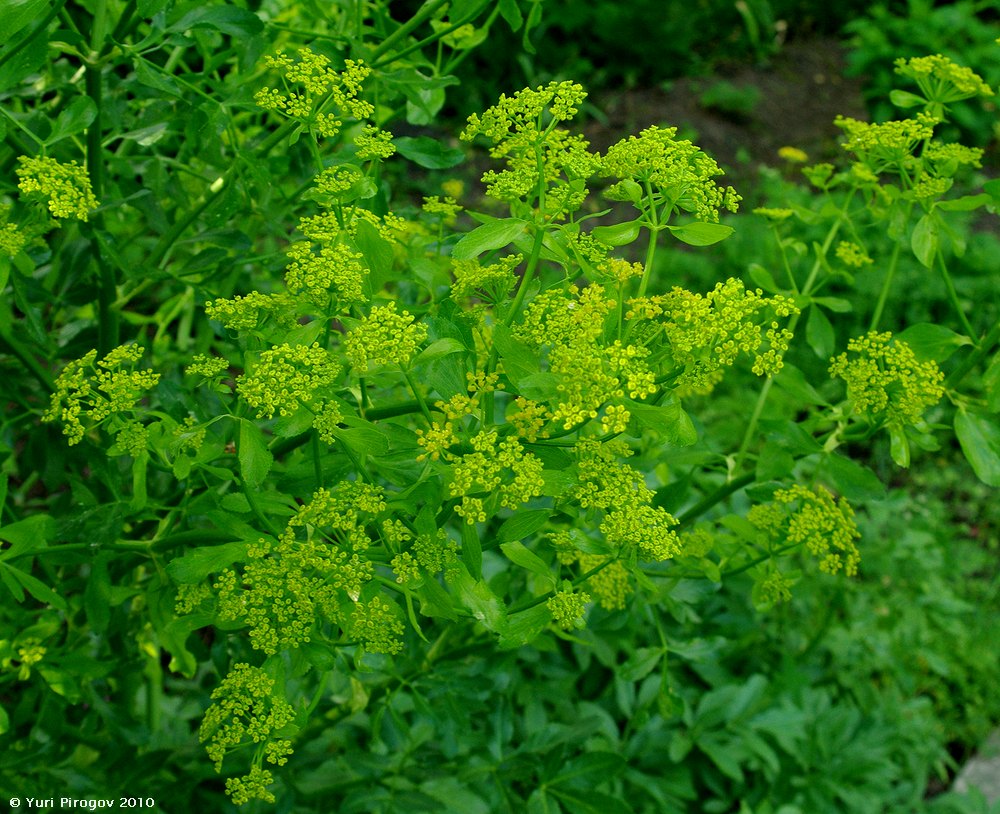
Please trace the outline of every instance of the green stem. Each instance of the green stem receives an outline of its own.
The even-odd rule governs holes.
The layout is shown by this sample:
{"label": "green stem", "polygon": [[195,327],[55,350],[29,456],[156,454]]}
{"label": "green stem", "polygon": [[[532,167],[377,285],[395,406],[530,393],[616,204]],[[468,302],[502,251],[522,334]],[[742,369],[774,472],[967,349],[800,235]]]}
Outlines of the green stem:
{"label": "green stem", "polygon": [[650,227],[649,241],[648,241],[643,273],[638,290],[638,297],[644,297],[651,275],[653,264],[658,242],[658,231]]}
{"label": "green stem", "polygon": [[422,413],[426,419],[429,426],[433,426],[433,420],[428,407],[409,370],[401,365],[400,368],[409,387],[413,393]]}
{"label": "green stem", "polygon": [[317,489],[322,488],[324,484],[323,473],[321,461],[321,454],[319,434],[315,429],[311,431],[311,442],[314,473]]}
{"label": "green stem", "polygon": [[50,374],[19,341],[11,334],[7,328],[0,327],[0,344],[5,345],[14,355],[18,357],[25,366],[45,388],[50,394],[54,389],[54,380]]}
{"label": "green stem", "polygon": [[876,331],[884,309],[893,280],[901,250],[902,242],[896,239],[894,246],[889,265],[870,324],[869,331]]}
{"label": "green stem", "polygon": [[985,355],[991,351],[1000,338],[1000,321],[997,321],[986,335],[977,344],[974,351],[948,377],[945,383],[947,388],[954,389],[960,382],[982,359]]}
{"label": "green stem", "polygon": [[950,274],[945,263],[943,255],[939,250],[936,254],[940,270],[945,284],[949,299],[959,318],[965,332],[971,338],[975,336],[975,331],[968,319],[961,305]]}
{"label": "green stem", "polygon": [[441,8],[451,0],[432,0],[431,2],[425,3],[411,19],[399,27],[389,36],[372,52],[370,60],[373,65],[377,64],[382,56],[419,26],[431,18]]}
{"label": "green stem", "polygon": [[270,533],[276,537],[280,537],[280,531],[262,511],[256,499],[255,490],[248,485],[242,475],[238,474],[239,481],[243,487],[243,493],[253,513],[258,520],[267,530]]}
{"label": "green stem", "polygon": [[747,473],[735,479],[727,482],[712,493],[679,515],[678,520],[679,526],[683,527],[687,526],[710,509],[732,494],[753,482],[755,477],[753,473]]}

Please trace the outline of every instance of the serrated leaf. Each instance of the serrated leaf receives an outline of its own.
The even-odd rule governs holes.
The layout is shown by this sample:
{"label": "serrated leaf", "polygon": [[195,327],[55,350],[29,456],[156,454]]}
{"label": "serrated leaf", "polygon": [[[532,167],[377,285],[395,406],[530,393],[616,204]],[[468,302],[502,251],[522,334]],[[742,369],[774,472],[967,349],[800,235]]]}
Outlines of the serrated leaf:
{"label": "serrated leaf", "polygon": [[256,424],[246,419],[239,419],[240,425],[238,455],[242,477],[249,487],[254,488],[259,487],[266,477],[273,463],[273,456],[268,448],[266,440],[263,434]]}
{"label": "serrated leaf", "polygon": [[504,218],[485,223],[463,236],[453,248],[452,255],[455,259],[472,259],[485,252],[503,248],[511,243],[524,232],[528,225],[526,221],[516,218]]}
{"label": "serrated leaf", "polygon": [[997,417],[960,409],[955,416],[954,428],[962,450],[978,478],[985,483],[994,487],[1000,486],[1000,427]]}
{"label": "serrated leaf", "polygon": [[729,237],[734,232],[733,228],[722,224],[705,222],[695,222],[685,225],[667,227],[674,237],[689,245],[696,246],[706,246],[714,244]]}
{"label": "serrated leaf", "polygon": [[439,140],[426,136],[418,137],[399,137],[392,140],[400,155],[422,167],[430,169],[447,169],[461,164],[465,156],[461,149],[447,147]]}
{"label": "serrated leaf", "polygon": [[166,567],[167,574],[178,584],[194,584],[202,581],[210,574],[219,572],[233,564],[246,558],[247,544],[241,540],[214,546],[208,546],[197,548],[170,562]]}

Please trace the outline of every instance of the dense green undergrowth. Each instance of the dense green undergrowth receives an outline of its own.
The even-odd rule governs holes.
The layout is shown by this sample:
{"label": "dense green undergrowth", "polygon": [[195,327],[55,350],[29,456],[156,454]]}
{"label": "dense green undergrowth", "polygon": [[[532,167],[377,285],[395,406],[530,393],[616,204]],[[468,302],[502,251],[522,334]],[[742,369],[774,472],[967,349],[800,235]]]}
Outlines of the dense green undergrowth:
{"label": "dense green undergrowth", "polygon": [[[900,59],[896,65],[898,119],[873,124],[840,117],[842,160],[803,168],[802,179],[762,171],[758,190],[728,188],[715,161],[671,127],[650,127],[597,154],[577,132],[586,90],[571,81],[497,90],[495,104],[456,127],[454,140],[431,138],[460,66],[496,25],[529,37],[540,21],[541,3],[430,0],[402,21],[383,2],[227,4],[24,0],[0,17],[0,183],[5,194],[0,240],[0,367],[4,376],[0,534],[0,791],[12,797],[152,798],[160,809],[385,812],[989,812],[981,795],[927,797],[1000,716],[995,488],[1000,482],[1000,378],[995,219],[1000,187],[980,174],[982,150],[949,139],[952,112],[994,97],[979,74],[941,55]],[[466,162],[484,146],[493,165],[471,191]]]}

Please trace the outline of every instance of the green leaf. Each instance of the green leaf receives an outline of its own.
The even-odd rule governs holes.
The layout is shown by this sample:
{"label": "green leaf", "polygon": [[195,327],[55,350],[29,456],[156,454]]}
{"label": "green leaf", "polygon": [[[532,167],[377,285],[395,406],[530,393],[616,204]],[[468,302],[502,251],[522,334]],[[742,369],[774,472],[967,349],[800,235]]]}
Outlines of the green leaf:
{"label": "green leaf", "polygon": [[461,528],[462,541],[461,554],[462,561],[474,579],[482,579],[482,545],[475,525],[468,523],[463,520]]}
{"label": "green leaf", "polygon": [[49,7],[49,0],[4,0],[0,5],[0,44],[6,43],[19,31],[34,20],[44,17]]}
{"label": "green leaf", "polygon": [[993,199],[991,195],[984,193],[966,196],[953,199],[940,201],[936,204],[936,208],[945,211],[971,211],[977,209],[990,203]]}
{"label": "green leaf", "polygon": [[502,543],[500,547],[512,562],[549,581],[554,583],[554,577],[550,568],[542,559],[518,540]]}
{"label": "green leaf", "polygon": [[10,726],[9,723],[9,718],[8,714],[4,708],[0,705],[0,735],[2,735],[9,731]]}
{"label": "green leaf", "polygon": [[185,32],[191,29],[200,28],[213,29],[236,38],[246,40],[263,31],[264,24],[258,16],[249,10],[233,5],[217,5],[213,6],[203,6],[190,12],[168,28],[168,32]]}
{"label": "green leaf", "polygon": [[658,666],[666,652],[661,648],[640,648],[631,654],[618,671],[619,677],[625,681],[638,681],[644,678]]}
{"label": "green leaf", "polygon": [[399,137],[392,140],[400,155],[422,167],[430,169],[447,169],[461,164],[465,158],[464,153],[461,149],[446,147],[442,141],[426,136],[418,137]]}
{"label": "green leaf", "polygon": [[166,651],[171,654],[169,669],[174,672],[178,672],[189,678],[193,677],[197,670],[198,662],[194,656],[187,648],[186,643],[191,634],[196,630],[210,626],[215,620],[214,614],[204,613],[192,613],[172,620],[158,631],[161,644]]}
{"label": "green leaf", "polygon": [[502,543],[523,540],[545,525],[551,515],[551,509],[539,509],[519,512],[505,521],[497,532],[497,540]]}
{"label": "green leaf", "polygon": [[84,607],[87,619],[94,632],[103,633],[110,623],[111,583],[107,564],[113,555],[109,552],[103,552],[93,560],[84,593]]}
{"label": "green leaf", "polygon": [[457,591],[460,602],[472,615],[488,629],[495,632],[502,632],[506,614],[506,608],[500,600],[483,580],[476,580],[463,570],[454,578],[452,585]]}
{"label": "green leaf", "polygon": [[911,461],[909,441],[902,426],[893,424],[887,427],[890,437],[890,454],[893,461],[899,466],[903,468],[908,468]]}
{"label": "green leaf", "polygon": [[656,431],[672,446],[687,446],[697,442],[697,432],[691,420],[676,398],[672,397],[667,403],[655,406],[628,401],[627,408],[639,425]]}
{"label": "green leaf", "polygon": [[0,567],[4,574],[8,574],[39,602],[49,604],[58,609],[63,610],[67,609],[66,601],[48,586],[33,576],[19,569],[5,563],[0,563]]}
{"label": "green leaf", "polygon": [[531,643],[539,634],[543,632],[552,620],[552,615],[544,603],[534,607],[508,616],[501,629],[498,644],[503,649],[514,649]]}
{"label": "green leaf", "polygon": [[493,338],[495,347],[503,360],[505,373],[512,382],[519,388],[523,380],[530,376],[538,373],[541,364],[538,357],[529,346],[522,342],[513,338],[508,327],[502,324],[497,324],[494,328]]}
{"label": "green leaf", "polygon": [[591,790],[579,791],[556,785],[549,788],[550,793],[560,799],[567,811],[571,814],[630,814],[634,810],[619,798]]}
{"label": "green leaf", "polygon": [[897,89],[893,89],[889,95],[890,101],[897,107],[904,109],[927,104],[927,100],[922,97],[907,91]]}
{"label": "green leaf", "polygon": [[1000,487],[1000,430],[996,416],[989,416],[976,412],[960,409],[955,416],[954,428],[962,450],[978,478],[985,483],[994,487]]}
{"label": "green leaf", "polygon": [[987,411],[994,413],[1000,412],[1000,354],[996,354],[984,374],[982,380],[986,395]]}
{"label": "green leaf", "polygon": [[445,337],[436,340],[418,354],[410,364],[410,368],[413,369],[425,364],[435,361],[451,354],[468,352],[464,343],[457,339],[452,337]]}
{"label": "green leaf", "polygon": [[944,326],[932,323],[917,323],[895,335],[894,340],[902,340],[911,348],[916,356],[922,361],[933,360],[939,362],[944,362],[961,346],[974,344],[969,337],[959,334]]}
{"label": "green leaf", "polygon": [[931,212],[923,216],[917,223],[911,236],[911,248],[920,263],[926,267],[931,268],[940,245],[939,222],[936,216]]}
{"label": "green leaf", "polygon": [[246,419],[239,419],[240,423],[238,458],[243,479],[250,488],[258,488],[266,477],[273,463],[273,456],[268,448],[266,440],[263,434],[256,424]]}
{"label": "green leaf", "polygon": [[97,108],[93,101],[87,96],[77,96],[60,114],[53,124],[51,132],[44,144],[49,146],[65,138],[76,134],[86,129],[95,120],[97,113]]}
{"label": "green leaf", "polygon": [[814,304],[809,309],[809,314],[806,327],[806,340],[817,356],[825,360],[831,358],[835,349],[835,336],[833,326],[820,307]]}
{"label": "green leaf", "polygon": [[0,527],[0,540],[8,542],[12,545],[0,554],[0,561],[24,554],[37,549],[45,548],[55,533],[55,522],[51,516],[44,514],[39,514]]}
{"label": "green leaf", "polygon": [[452,256],[456,259],[472,259],[485,252],[502,248],[508,245],[524,232],[528,225],[526,221],[516,218],[505,218],[491,221],[483,224],[465,235],[453,247]]}
{"label": "green leaf", "polygon": [[388,452],[390,447],[388,437],[373,424],[335,430],[336,437],[346,445],[356,454],[361,456],[374,455],[383,455]]}
{"label": "green leaf", "polygon": [[885,486],[871,470],[843,456],[831,453],[826,459],[826,466],[833,485],[844,497],[853,502],[864,502],[883,499],[885,495]]}
{"label": "green leaf", "polygon": [[734,232],[733,228],[722,224],[705,222],[696,222],[684,225],[667,227],[674,237],[689,245],[696,246],[704,246],[711,245],[727,238]]}
{"label": "green leaf", "polygon": [[499,0],[499,10],[501,15],[510,27],[512,31],[517,31],[523,23],[523,18],[517,0]]}
{"label": "green leaf", "polygon": [[758,263],[751,263],[748,268],[748,273],[753,283],[765,291],[772,294],[777,293],[781,290],[770,271]]}
{"label": "green leaf", "polygon": [[847,313],[853,310],[852,304],[847,300],[835,297],[813,297],[812,302],[837,313]]}
{"label": "green leaf", "polygon": [[208,546],[197,548],[170,562],[166,567],[167,574],[178,584],[194,584],[202,581],[210,574],[219,572],[236,562],[245,560],[247,555],[247,542],[236,541],[214,546]]}
{"label": "green leaf", "polygon": [[608,246],[617,247],[629,244],[636,240],[640,233],[641,226],[638,220],[635,220],[608,226],[599,226],[592,229],[590,233],[593,238]]}

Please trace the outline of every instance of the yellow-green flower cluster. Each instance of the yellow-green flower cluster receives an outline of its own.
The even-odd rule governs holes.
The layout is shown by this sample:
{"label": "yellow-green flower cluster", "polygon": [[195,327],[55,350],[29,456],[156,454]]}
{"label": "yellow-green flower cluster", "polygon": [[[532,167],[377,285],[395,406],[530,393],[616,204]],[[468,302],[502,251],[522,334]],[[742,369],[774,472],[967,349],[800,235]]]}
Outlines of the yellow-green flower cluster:
{"label": "yellow-green flower cluster", "polygon": [[554,620],[558,626],[565,630],[579,629],[585,627],[583,618],[587,604],[591,601],[591,597],[588,593],[569,590],[560,590],[547,600],[546,606],[552,614]]}
{"label": "yellow-green flower cluster", "polygon": [[347,59],[342,73],[332,69],[328,58],[304,46],[297,51],[298,60],[281,53],[265,59],[265,64],[281,73],[284,91],[265,86],[255,94],[255,102],[264,109],[276,111],[303,123],[323,136],[332,137],[340,131],[345,116],[360,120],[370,117],[375,110],[369,102],[358,99],[362,84],[372,70],[361,62]]}
{"label": "yellow-green flower cluster", "polygon": [[181,584],[176,587],[175,612],[178,616],[190,614],[203,605],[214,599],[211,585],[207,582],[190,584]]}
{"label": "yellow-green flower cluster", "polygon": [[114,349],[101,359],[97,361],[97,350],[92,350],[83,357],[68,363],[56,380],[49,407],[42,416],[43,422],[61,421],[70,446],[78,443],[86,433],[82,418],[88,418],[96,425],[110,416],[130,412],[139,399],[160,380],[159,374],[146,370],[135,370],[134,366],[142,357],[143,349],[136,345],[124,345]]}
{"label": "yellow-green flower cluster", "polygon": [[439,528],[434,534],[422,535],[417,538],[411,550],[419,565],[432,575],[436,575],[449,566],[457,561],[457,555],[458,547],[456,542],[448,538],[447,534]]}
{"label": "yellow-green flower cluster", "polygon": [[633,591],[629,578],[629,572],[618,560],[610,561],[608,557],[598,554],[577,553],[576,557],[582,574],[601,566],[601,569],[588,578],[586,584],[593,593],[601,607],[607,610],[623,610],[626,606],[626,600]]}
{"label": "yellow-green flower cluster", "polygon": [[332,353],[314,342],[312,346],[283,344],[260,354],[244,374],[237,378],[236,385],[239,393],[256,412],[259,417],[272,418],[276,412],[283,416],[291,415],[302,405],[308,405],[318,400],[321,392],[334,384],[342,368]]}
{"label": "yellow-green flower cluster", "polygon": [[87,170],[73,161],[67,164],[59,162],[49,157],[40,157],[32,158],[21,156],[17,159],[20,165],[15,171],[20,178],[19,189],[26,194],[39,194],[47,198],[49,211],[56,218],[72,217],[87,222],[89,212],[98,207],[99,203],[94,196]]}
{"label": "yellow-green flower cluster", "polygon": [[474,114],[469,117],[467,126],[461,135],[462,140],[470,141],[478,135],[483,135],[494,145],[490,155],[501,158],[511,152],[537,144],[551,123],[571,120],[576,115],[579,106],[587,96],[581,85],[566,81],[560,82],[552,81],[547,86],[521,90],[509,98],[503,93],[497,103],[482,114]]}
{"label": "yellow-green flower cluster", "polygon": [[224,373],[228,370],[230,364],[228,360],[223,357],[214,357],[201,354],[196,354],[185,370],[188,375],[200,375],[207,379],[212,379]]}
{"label": "yellow-green flower cluster", "polygon": [[874,262],[861,245],[855,243],[846,241],[840,241],[835,252],[837,257],[846,265],[855,268],[861,268]]}
{"label": "yellow-green flower cluster", "polygon": [[501,506],[513,509],[541,494],[544,484],[542,477],[543,464],[534,454],[525,451],[517,437],[509,436],[498,441],[498,432],[494,431],[481,431],[471,439],[472,452],[461,456],[451,467],[450,497],[462,497],[462,501],[455,509],[470,525],[488,519],[483,498],[472,495],[483,494],[498,500]]}
{"label": "yellow-green flower cluster", "polygon": [[650,185],[671,211],[680,210],[692,213],[701,221],[718,222],[720,208],[735,212],[741,199],[732,187],[721,187],[712,179],[724,173],[715,161],[688,140],[676,139],[677,129],[651,126],[636,136],[630,136],[609,148],[601,161],[601,173],[621,180],[609,188],[607,194],[612,198],[626,200],[631,198],[624,182]]}
{"label": "yellow-green flower cluster", "polygon": [[396,582],[405,585],[411,585],[419,582],[420,576],[419,563],[410,552],[403,552],[394,556],[390,563],[391,568],[396,577]]}
{"label": "yellow-green flower cluster", "polygon": [[627,318],[655,319],[662,328],[674,364],[680,371],[676,381],[677,386],[702,391],[711,389],[723,368],[733,365],[740,353],[753,355],[753,372],[758,375],[773,375],[781,369],[785,352],[793,336],[773,318],[785,318],[799,312],[791,300],[780,295],[766,297],[761,290],[747,290],[741,281],[731,278],[704,296],[678,287],[663,295],[630,300]]}
{"label": "yellow-green flower cluster", "polygon": [[252,646],[268,654],[295,648],[310,640],[324,620],[345,626],[340,604],[348,598],[356,601],[363,587],[374,575],[374,566],[361,555],[372,543],[365,528],[375,515],[385,510],[386,506],[378,487],[345,480],[334,490],[319,489],[291,518],[276,542],[262,538],[248,549],[248,558],[239,573],[235,568],[224,569],[215,583],[220,618],[247,623]]}
{"label": "yellow-green flower cluster", "polygon": [[313,187],[317,192],[333,197],[337,197],[350,189],[364,177],[360,169],[352,165],[340,165],[324,168],[313,180]]}
{"label": "yellow-green flower cluster", "polygon": [[668,512],[662,508],[639,504],[624,507],[620,510],[612,510],[606,513],[600,529],[609,543],[618,550],[636,549],[645,560],[659,561],[668,559],[681,553],[682,545],[673,527],[679,522]]}
{"label": "yellow-green flower cluster", "polygon": [[0,253],[10,257],[16,256],[24,247],[28,242],[28,235],[15,224],[7,223],[0,227]]}
{"label": "yellow-green flower cluster", "polygon": [[16,647],[18,666],[18,680],[25,681],[30,678],[32,667],[42,661],[47,652],[47,648],[42,645],[42,641],[35,637],[29,637],[20,641]]}
{"label": "yellow-green flower cluster", "polygon": [[[552,420],[560,422],[566,430],[597,417],[601,408],[606,402],[628,398],[641,399],[655,392],[654,375],[647,362],[651,352],[645,347],[616,340],[608,345],[603,342],[605,316],[615,308],[615,300],[606,297],[602,286],[591,285],[581,290],[572,287],[568,293],[561,289],[551,289],[537,296],[525,310],[523,321],[515,327],[515,335],[531,347],[548,350],[548,370],[558,377],[557,402],[551,409]],[[628,421],[629,413],[621,404],[605,415],[605,423],[619,431]]]}
{"label": "yellow-green flower cluster", "polygon": [[375,595],[369,602],[357,602],[351,623],[350,632],[352,637],[363,642],[366,649],[371,653],[395,654],[401,651],[403,646],[401,638],[405,628],[399,616],[399,608],[395,605]]}
{"label": "yellow-green flower cluster", "polygon": [[870,332],[848,342],[848,351],[833,359],[830,366],[830,375],[843,379],[847,386],[847,395],[856,411],[870,415],[874,420],[897,426],[917,424],[921,421],[924,411],[938,402],[944,394],[944,375],[933,360],[920,361],[906,342],[892,338],[891,333]]}
{"label": "yellow-green flower cluster", "polygon": [[764,602],[770,605],[774,605],[791,600],[792,596],[790,589],[794,582],[776,569],[772,569],[757,583],[756,588]]}
{"label": "yellow-green flower cluster", "polygon": [[312,423],[313,428],[317,430],[319,438],[326,443],[332,444],[336,441],[340,423],[345,419],[339,406],[334,401],[322,401],[314,410],[314,417]]}
{"label": "yellow-green flower cluster", "polygon": [[408,311],[397,312],[395,302],[391,301],[385,305],[374,307],[346,337],[344,341],[345,354],[353,367],[362,372],[366,371],[370,364],[406,366],[416,352],[418,347],[427,338],[427,327],[420,323],[415,323],[414,318]]}
{"label": "yellow-green flower cluster", "polygon": [[814,491],[798,484],[786,489],[775,492],[773,501],[766,510],[749,513],[748,521],[770,536],[783,538],[790,544],[803,544],[808,551],[820,560],[820,570],[833,575],[843,569],[848,576],[856,574],[860,556],[856,543],[860,536],[854,518],[854,511],[843,497],[835,500],[831,494],[821,487]]}
{"label": "yellow-green flower cluster", "polygon": [[465,141],[483,134],[491,143],[491,156],[506,160],[507,170],[486,172],[482,179],[487,185],[487,195],[509,203],[532,198],[542,186],[551,187],[545,194],[545,212],[549,217],[560,218],[579,208],[587,193],[582,181],[592,175],[598,165],[598,157],[589,152],[587,140],[554,126],[559,122],[571,120],[586,95],[581,86],[570,82],[551,82],[548,86],[522,90],[512,97],[502,95],[498,103],[482,114],[470,116],[468,125],[460,136]]}
{"label": "yellow-green flower cluster", "polygon": [[667,510],[651,505],[653,493],[648,487],[641,473],[615,458],[626,453],[627,446],[614,442],[603,444],[595,440],[582,440],[576,444],[577,462],[577,484],[573,491],[573,495],[581,507],[600,509],[605,514],[599,528],[614,549],[623,555],[633,551],[645,559],[659,561],[681,554],[681,541],[673,528],[678,522]]}
{"label": "yellow-green flower cluster", "polygon": [[891,168],[899,169],[907,164],[920,143],[931,139],[938,119],[919,113],[915,119],[896,120],[880,123],[869,123],[842,116],[836,118],[834,124],[844,131],[846,138],[842,145],[844,149],[854,154],[876,172]]}
{"label": "yellow-green flower cluster", "polygon": [[109,450],[109,454],[127,454],[135,458],[146,451],[148,442],[148,428],[136,421],[129,421],[122,426],[115,435],[115,443]]}
{"label": "yellow-green flower cluster", "polygon": [[944,104],[979,96],[994,96],[993,89],[979,76],[967,67],[958,65],[950,59],[940,54],[908,59],[900,58],[895,61],[895,72],[911,79],[916,83],[929,101]]}
{"label": "yellow-green flower cluster", "polygon": [[977,168],[982,167],[981,162],[984,152],[981,148],[968,147],[957,143],[945,143],[937,141],[931,141],[922,152],[922,158],[931,164],[935,171],[942,175],[952,175],[957,167],[965,165]]}
{"label": "yellow-green flower cluster", "polygon": [[295,719],[294,708],[275,692],[275,681],[262,670],[244,663],[237,663],[210,696],[213,702],[206,712],[199,730],[200,742],[207,743],[206,750],[218,773],[221,769],[226,753],[244,746],[256,745],[257,749],[250,772],[242,778],[230,778],[226,783],[226,790],[235,804],[242,805],[254,798],[273,803],[276,797],[267,788],[274,781],[271,772],[261,767],[264,757],[272,764],[282,765],[292,751],[290,741],[275,736]]}
{"label": "yellow-green flower cluster", "polygon": [[335,308],[345,309],[365,301],[364,285],[368,272],[361,254],[353,251],[343,243],[321,246],[318,251],[310,241],[304,241],[293,245],[286,251],[291,261],[285,271],[285,281],[289,290],[325,312],[332,312]]}
{"label": "yellow-green flower cluster", "polygon": [[382,161],[390,157],[396,152],[396,148],[392,143],[392,133],[370,125],[365,127],[363,131],[355,137],[354,142],[357,149],[356,157],[362,161],[370,160]]}
{"label": "yellow-green flower cluster", "polygon": [[229,299],[208,300],[205,304],[205,312],[209,319],[217,320],[229,329],[236,331],[250,331],[259,327],[264,321],[271,319],[278,328],[291,329],[296,323],[297,316],[294,309],[295,301],[286,293],[266,294],[254,291],[244,296],[238,294]]}
{"label": "yellow-green flower cluster", "polygon": [[493,264],[482,266],[477,259],[453,260],[453,268],[455,279],[451,296],[458,299],[472,296],[481,291],[486,299],[496,304],[507,297],[516,284],[517,279],[513,270],[524,260],[521,254],[508,256]]}
{"label": "yellow-green flower cluster", "polygon": [[450,196],[445,196],[443,200],[438,196],[430,196],[423,199],[422,210],[427,214],[440,216],[442,224],[451,225],[455,223],[458,213],[462,211],[463,207],[457,203],[455,198]]}

